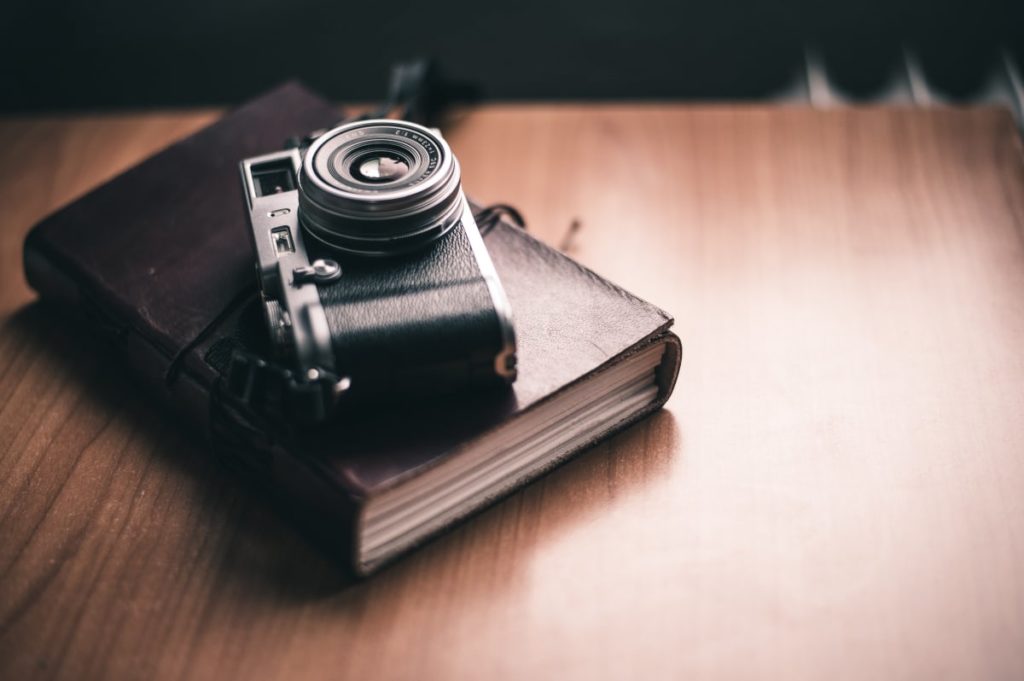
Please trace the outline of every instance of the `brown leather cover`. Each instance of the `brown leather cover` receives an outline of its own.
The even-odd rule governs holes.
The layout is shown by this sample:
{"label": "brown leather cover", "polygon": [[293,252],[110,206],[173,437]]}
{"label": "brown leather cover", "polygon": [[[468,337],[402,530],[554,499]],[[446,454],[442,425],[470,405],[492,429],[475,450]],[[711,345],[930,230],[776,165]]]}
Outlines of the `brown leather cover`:
{"label": "brown leather cover", "polygon": [[[499,223],[485,239],[512,305],[518,343],[519,379],[509,392],[429,402],[407,402],[358,411],[324,429],[287,434],[269,433],[260,420],[224,395],[221,378],[227,356],[236,346],[257,352],[266,345],[255,301],[255,275],[237,166],[241,159],[279,148],[286,138],[335,123],[339,114],[327,103],[296,84],[287,84],[226,116],[217,123],[159,153],[44,220],[29,233],[24,250],[27,280],[42,296],[74,307],[96,328],[102,331],[147,384],[209,435],[225,460],[267,483],[288,515],[298,516],[301,526],[343,554],[350,553],[353,526],[362,500],[434,464],[458,446],[654,342],[667,344],[659,376],[660,400],[632,421],[661,406],[673,389],[681,354],[679,340],[668,331],[672,318],[512,226]],[[600,431],[588,444],[611,434]]]}

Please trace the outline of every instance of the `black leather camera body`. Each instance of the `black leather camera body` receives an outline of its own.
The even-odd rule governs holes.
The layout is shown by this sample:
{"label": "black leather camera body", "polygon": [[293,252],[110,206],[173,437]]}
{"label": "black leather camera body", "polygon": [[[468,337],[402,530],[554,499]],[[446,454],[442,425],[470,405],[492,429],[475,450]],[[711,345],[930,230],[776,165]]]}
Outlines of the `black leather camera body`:
{"label": "black leather camera body", "polygon": [[516,345],[509,304],[462,189],[459,165],[444,139],[435,131],[404,121],[381,119],[349,123],[321,134],[303,154],[296,148],[244,160],[240,166],[250,217],[264,313],[277,359],[290,369],[290,380],[299,390],[310,387],[344,399],[450,392],[465,387],[512,383],[516,376]]}

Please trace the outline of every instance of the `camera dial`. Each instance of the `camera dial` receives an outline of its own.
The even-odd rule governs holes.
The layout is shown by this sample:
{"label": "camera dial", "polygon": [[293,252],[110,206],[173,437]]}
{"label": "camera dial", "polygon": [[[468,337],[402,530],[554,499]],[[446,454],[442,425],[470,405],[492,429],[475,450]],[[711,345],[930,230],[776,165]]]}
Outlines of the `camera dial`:
{"label": "camera dial", "polygon": [[299,177],[299,215],[302,226],[308,234],[334,249],[358,255],[385,256],[410,252],[426,245],[446,234],[461,218],[464,200],[461,191],[459,166],[447,143],[434,131],[409,122],[382,119],[353,122],[328,131],[317,139],[305,154]]}

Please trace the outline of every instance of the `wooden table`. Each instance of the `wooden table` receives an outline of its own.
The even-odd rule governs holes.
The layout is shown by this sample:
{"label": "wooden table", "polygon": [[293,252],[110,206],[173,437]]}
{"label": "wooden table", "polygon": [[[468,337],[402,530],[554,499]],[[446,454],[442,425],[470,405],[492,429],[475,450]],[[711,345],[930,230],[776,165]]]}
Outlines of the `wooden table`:
{"label": "wooden table", "polygon": [[258,498],[216,468],[202,445],[191,441],[60,315],[33,303],[19,267],[22,235],[44,214],[219,114],[212,111],[0,121],[0,277],[0,678],[121,678],[586,679],[662,678],[1005,679],[1024,677],[1024,167],[1020,140],[1007,113],[996,110],[834,110],[656,105],[490,106],[462,113],[449,131],[470,192],[482,201],[506,200],[522,208],[535,234],[557,246],[575,219],[581,226],[567,247],[578,260],[674,313],[686,351],[678,390],[665,411],[581,457],[364,583],[349,585]]}

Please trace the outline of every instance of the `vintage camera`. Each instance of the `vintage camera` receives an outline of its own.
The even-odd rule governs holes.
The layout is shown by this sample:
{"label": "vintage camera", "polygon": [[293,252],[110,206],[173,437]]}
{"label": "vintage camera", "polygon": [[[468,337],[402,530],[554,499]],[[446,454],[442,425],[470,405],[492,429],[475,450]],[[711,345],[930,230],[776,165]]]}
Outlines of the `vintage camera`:
{"label": "vintage camera", "polygon": [[439,132],[405,121],[380,119],[351,122],[323,133],[304,152],[292,149],[243,160],[240,167],[250,215],[263,306],[273,348],[299,384],[330,382],[330,392],[347,398],[448,392],[468,386],[509,384],[516,378],[516,349],[510,306],[461,187],[459,164]]}

